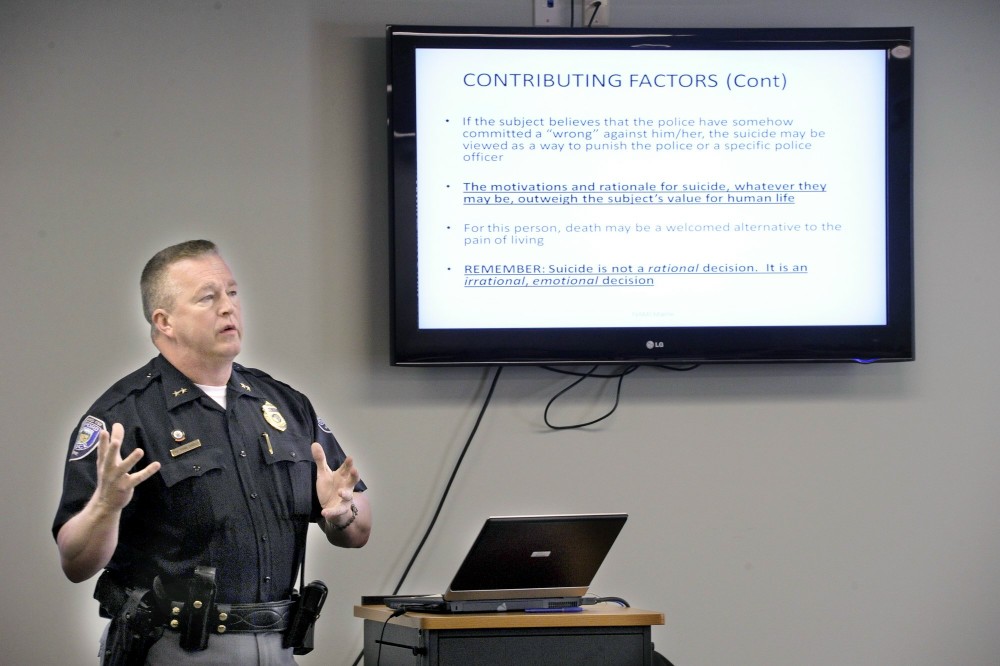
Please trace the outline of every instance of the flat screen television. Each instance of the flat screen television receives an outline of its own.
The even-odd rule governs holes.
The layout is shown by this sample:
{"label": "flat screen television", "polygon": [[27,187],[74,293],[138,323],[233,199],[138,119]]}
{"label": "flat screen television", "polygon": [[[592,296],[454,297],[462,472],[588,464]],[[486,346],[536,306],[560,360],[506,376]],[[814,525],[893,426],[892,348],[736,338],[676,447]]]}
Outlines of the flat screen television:
{"label": "flat screen television", "polygon": [[681,364],[743,362],[905,361],[914,358],[912,208],[913,120],[913,32],[911,28],[593,29],[390,26],[386,27],[391,290],[391,364],[411,366],[521,364]]}

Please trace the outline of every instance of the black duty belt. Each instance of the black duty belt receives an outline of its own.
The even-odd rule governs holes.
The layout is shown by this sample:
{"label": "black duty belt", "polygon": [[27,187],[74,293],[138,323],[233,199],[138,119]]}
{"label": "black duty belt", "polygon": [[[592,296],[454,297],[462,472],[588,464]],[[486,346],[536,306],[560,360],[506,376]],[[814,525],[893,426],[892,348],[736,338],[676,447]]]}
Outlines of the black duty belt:
{"label": "black duty belt", "polygon": [[[289,627],[294,603],[293,599],[272,602],[235,604],[214,603],[207,613],[207,626],[210,631],[217,634],[232,633],[248,633],[283,632]],[[178,632],[181,627],[181,616],[185,606],[184,602],[169,602],[167,627]]]}
{"label": "black duty belt", "polygon": [[198,650],[205,649],[210,634],[283,632],[290,627],[294,603],[293,599],[269,602],[238,604],[221,603],[216,601],[215,568],[199,566],[195,568],[193,577],[188,581],[186,601],[175,601],[158,578],[154,580],[154,592],[160,600],[168,628],[180,633],[180,645],[187,650]]}
{"label": "black duty belt", "polygon": [[[105,571],[98,580],[94,596],[100,602],[102,616],[111,618],[115,636],[121,639],[109,644],[104,663],[125,666],[143,663],[150,645],[161,637],[164,627],[180,634],[180,646],[187,651],[205,650],[210,635],[231,633],[242,634],[273,632],[282,634],[282,645],[298,655],[310,652],[313,646],[312,631],[327,595],[327,587],[320,581],[313,581],[286,600],[257,603],[220,603],[216,601],[215,568],[198,566],[187,583],[186,593],[173,586],[171,592],[159,577],[154,577],[152,589],[122,586],[113,571]],[[174,601],[179,596],[187,601]]]}

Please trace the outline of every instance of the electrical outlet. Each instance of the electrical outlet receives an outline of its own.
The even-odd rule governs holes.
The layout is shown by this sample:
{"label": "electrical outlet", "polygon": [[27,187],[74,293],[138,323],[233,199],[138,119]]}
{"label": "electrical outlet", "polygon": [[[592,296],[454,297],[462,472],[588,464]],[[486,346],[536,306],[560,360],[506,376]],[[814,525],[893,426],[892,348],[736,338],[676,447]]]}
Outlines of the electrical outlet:
{"label": "electrical outlet", "polygon": [[534,25],[540,27],[568,27],[570,24],[570,3],[575,2],[580,0],[534,0]]}
{"label": "electrical outlet", "polygon": [[610,26],[610,0],[581,0],[582,10],[582,15],[580,18],[580,25],[584,27],[606,27]]}

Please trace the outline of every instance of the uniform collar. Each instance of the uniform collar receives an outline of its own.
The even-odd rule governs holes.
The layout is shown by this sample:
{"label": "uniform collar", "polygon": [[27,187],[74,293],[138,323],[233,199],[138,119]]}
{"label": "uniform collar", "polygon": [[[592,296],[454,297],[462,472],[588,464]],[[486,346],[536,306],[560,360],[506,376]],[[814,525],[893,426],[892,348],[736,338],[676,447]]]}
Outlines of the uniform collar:
{"label": "uniform collar", "polygon": [[[168,409],[172,409],[203,396],[204,392],[196,386],[194,382],[178,370],[160,354],[152,361],[152,370],[150,376],[155,374],[160,376],[166,405]],[[239,372],[243,368],[235,364],[227,385],[227,390],[241,396],[255,397],[253,384],[250,378]]]}
{"label": "uniform collar", "polygon": [[155,372],[160,376],[165,403],[170,410],[189,402],[204,394],[196,387],[194,383],[177,369],[160,354],[154,359],[152,364]]}
{"label": "uniform collar", "polygon": [[228,384],[228,390],[240,396],[244,396],[259,399],[260,397],[253,381],[253,377],[247,375],[241,372],[244,369],[238,364],[234,363]]}

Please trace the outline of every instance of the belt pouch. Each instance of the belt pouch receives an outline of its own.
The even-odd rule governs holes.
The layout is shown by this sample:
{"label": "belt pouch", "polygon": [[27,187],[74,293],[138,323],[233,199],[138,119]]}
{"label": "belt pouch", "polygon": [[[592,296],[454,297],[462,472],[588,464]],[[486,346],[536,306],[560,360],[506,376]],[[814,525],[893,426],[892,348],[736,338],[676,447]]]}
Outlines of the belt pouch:
{"label": "belt pouch", "polygon": [[295,600],[292,610],[290,626],[283,636],[283,647],[294,647],[293,653],[297,655],[307,654],[313,650],[314,642],[314,627],[327,596],[328,590],[326,586],[322,581],[316,580],[304,586],[301,593]]}
{"label": "belt pouch", "polygon": [[209,623],[216,593],[215,576],[216,568],[200,566],[195,568],[194,575],[189,584],[188,597],[181,614],[180,621],[180,646],[187,651],[199,651],[207,648],[209,636]]}

